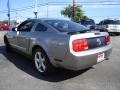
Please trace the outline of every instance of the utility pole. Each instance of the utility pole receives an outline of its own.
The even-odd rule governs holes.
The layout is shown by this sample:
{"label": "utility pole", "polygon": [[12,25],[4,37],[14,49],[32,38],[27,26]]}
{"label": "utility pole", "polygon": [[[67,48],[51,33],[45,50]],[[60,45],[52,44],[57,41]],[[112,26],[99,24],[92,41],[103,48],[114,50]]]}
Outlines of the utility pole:
{"label": "utility pole", "polygon": [[75,0],[73,0],[73,19],[74,21],[75,13]]}
{"label": "utility pole", "polygon": [[49,4],[47,2],[47,19],[48,17],[48,11],[49,5],[48,7]]}
{"label": "utility pole", "polygon": [[8,14],[7,13],[8,19],[8,24],[10,27],[10,0],[7,1],[7,2]]}
{"label": "utility pole", "polygon": [[35,0],[35,11],[34,12],[36,20],[37,19],[38,11],[38,4],[37,0]]}
{"label": "utility pole", "polygon": [[18,14],[16,11],[16,22],[17,20],[18,16],[17,18]]}

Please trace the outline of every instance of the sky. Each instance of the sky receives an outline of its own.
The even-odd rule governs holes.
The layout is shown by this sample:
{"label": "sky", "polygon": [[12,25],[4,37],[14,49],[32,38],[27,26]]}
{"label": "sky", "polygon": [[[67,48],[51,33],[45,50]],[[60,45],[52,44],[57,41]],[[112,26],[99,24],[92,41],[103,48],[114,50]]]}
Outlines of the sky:
{"label": "sky", "polygon": [[[97,23],[102,20],[105,19],[109,18],[116,19],[120,19],[120,0],[75,0],[76,4],[78,4],[77,2],[96,2],[96,4],[98,4],[103,1],[111,1],[111,2],[105,2],[104,4],[119,4],[117,5],[86,5],[82,3],[81,3],[82,7],[82,9],[84,12],[84,14],[90,18],[94,19],[96,22]],[[10,0],[10,8],[11,10],[15,9],[19,9],[24,8],[24,10],[20,11],[11,12],[11,18],[12,20],[16,20],[20,21],[24,20],[28,18],[33,18],[35,17],[34,13],[33,13],[35,9],[34,8],[35,0]],[[49,5],[50,2],[71,2],[72,5],[72,0],[38,0],[38,4],[42,4],[42,6],[38,7],[38,17],[41,18],[53,18],[68,19],[68,18],[61,15],[61,13],[60,13],[63,8],[67,6],[68,5]],[[9,0],[0,0],[0,20],[6,20],[8,19],[7,14],[7,1]],[[30,6],[33,6],[33,8],[26,9]],[[43,5],[46,3],[48,3],[48,5]],[[117,2],[112,2],[113,1],[115,1]],[[47,13],[48,10],[48,15]]]}

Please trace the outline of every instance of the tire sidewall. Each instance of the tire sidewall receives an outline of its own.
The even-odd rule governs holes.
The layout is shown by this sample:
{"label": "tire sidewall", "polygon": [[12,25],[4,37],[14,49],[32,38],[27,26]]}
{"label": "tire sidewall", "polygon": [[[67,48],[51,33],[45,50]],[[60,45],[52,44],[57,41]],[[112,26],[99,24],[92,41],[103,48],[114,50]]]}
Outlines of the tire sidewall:
{"label": "tire sidewall", "polygon": [[[35,49],[33,52],[33,57],[34,65],[36,69],[40,74],[45,75],[49,74],[50,72],[51,67],[52,67],[49,61],[49,59],[45,53],[42,49],[38,48],[39,49]],[[40,52],[43,56],[45,59],[44,64],[46,68],[44,72],[40,72],[37,68],[35,62],[35,54],[38,52]]]}
{"label": "tire sidewall", "polygon": [[6,46],[6,51],[8,52],[12,51],[12,48],[9,43],[7,38],[4,38],[5,48]]}

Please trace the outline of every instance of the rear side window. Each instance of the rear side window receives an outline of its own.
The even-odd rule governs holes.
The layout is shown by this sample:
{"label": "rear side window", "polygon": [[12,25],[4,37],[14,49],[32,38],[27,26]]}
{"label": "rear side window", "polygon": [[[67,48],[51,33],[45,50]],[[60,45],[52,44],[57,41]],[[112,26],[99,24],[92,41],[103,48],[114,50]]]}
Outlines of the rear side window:
{"label": "rear side window", "polygon": [[120,24],[120,20],[105,20],[104,23],[104,25],[109,24]]}
{"label": "rear side window", "polygon": [[47,27],[43,25],[40,23],[36,26],[35,31],[42,31],[40,32],[45,31],[47,30]]}

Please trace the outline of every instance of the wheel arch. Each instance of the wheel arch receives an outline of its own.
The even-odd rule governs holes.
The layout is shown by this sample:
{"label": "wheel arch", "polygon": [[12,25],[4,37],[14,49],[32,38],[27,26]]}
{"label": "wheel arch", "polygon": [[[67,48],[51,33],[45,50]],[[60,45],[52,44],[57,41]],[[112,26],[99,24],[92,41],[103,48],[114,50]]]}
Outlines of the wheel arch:
{"label": "wheel arch", "polygon": [[39,45],[34,45],[32,48],[32,54],[35,52],[33,51],[39,48],[40,49],[47,55],[47,54],[43,48]]}
{"label": "wheel arch", "polygon": [[54,66],[56,66],[56,64],[53,57],[50,57],[52,56],[48,53],[49,51],[45,49],[40,45],[35,45],[31,48],[33,49],[31,51],[33,56],[34,50],[36,50],[38,48],[42,50],[46,55],[49,60],[50,63]]}
{"label": "wheel arch", "polygon": [[4,43],[7,44],[9,43],[8,39],[6,35],[4,35]]}

